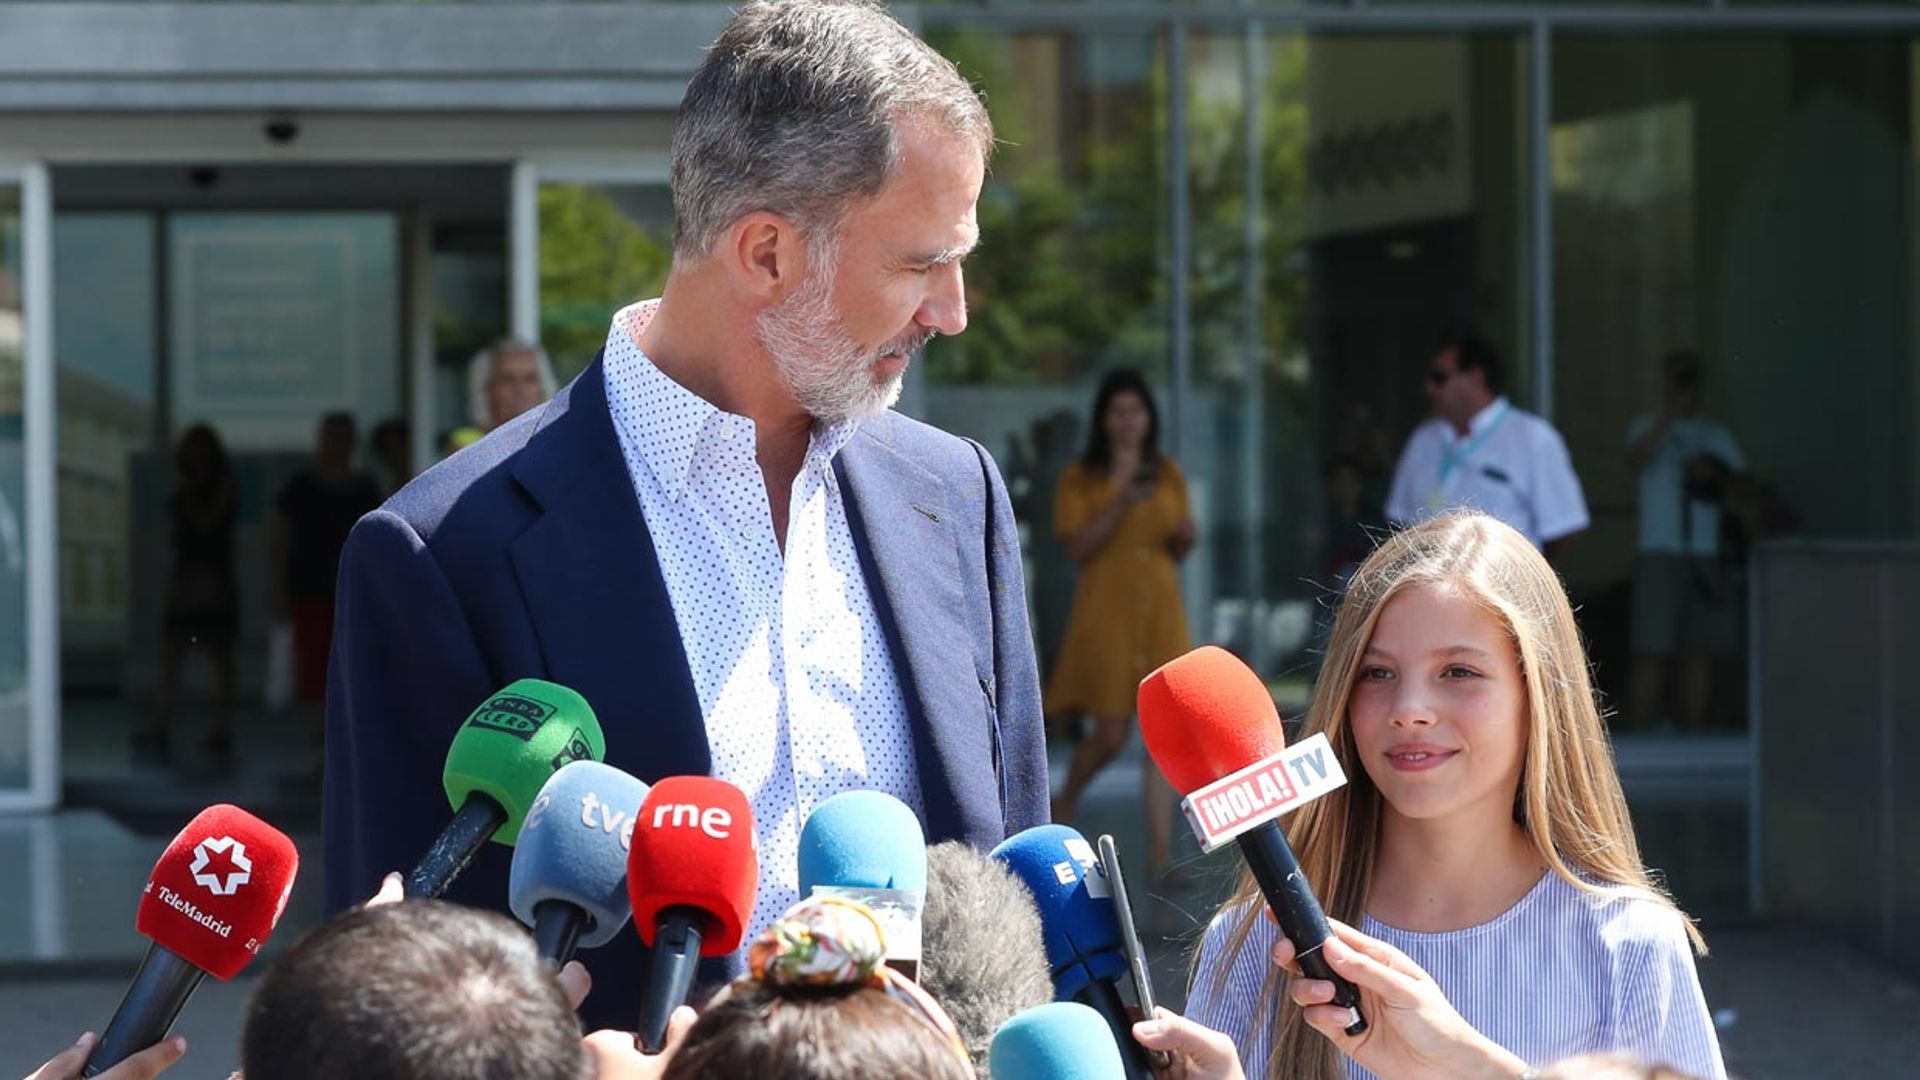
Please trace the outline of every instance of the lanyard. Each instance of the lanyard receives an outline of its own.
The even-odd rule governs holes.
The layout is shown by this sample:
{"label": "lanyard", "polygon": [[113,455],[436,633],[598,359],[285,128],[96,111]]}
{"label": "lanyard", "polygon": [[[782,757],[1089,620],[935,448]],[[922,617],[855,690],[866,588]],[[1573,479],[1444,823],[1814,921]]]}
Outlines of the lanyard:
{"label": "lanyard", "polygon": [[1480,430],[1465,442],[1457,446],[1444,448],[1435,491],[1436,495],[1445,488],[1449,478],[1456,468],[1470,458],[1498,428],[1510,412],[1510,402],[1503,400],[1494,414]]}
{"label": "lanyard", "polygon": [[1494,431],[1513,409],[1511,402],[1500,402],[1500,406],[1477,434],[1459,446],[1449,446],[1440,450],[1440,480],[1427,495],[1427,507],[1438,514],[1446,505],[1446,483],[1453,474],[1453,469],[1459,469],[1459,465],[1471,457]]}

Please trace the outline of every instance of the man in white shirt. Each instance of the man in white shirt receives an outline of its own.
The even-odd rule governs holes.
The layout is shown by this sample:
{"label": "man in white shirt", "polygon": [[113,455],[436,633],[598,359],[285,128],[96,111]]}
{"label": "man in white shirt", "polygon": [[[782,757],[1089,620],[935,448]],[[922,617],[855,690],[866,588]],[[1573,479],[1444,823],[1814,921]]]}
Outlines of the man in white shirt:
{"label": "man in white shirt", "polygon": [[1471,507],[1485,512],[1514,527],[1551,557],[1574,535],[1589,525],[1588,511],[1563,438],[1545,419],[1514,406],[1505,396],[1501,356],[1487,341],[1467,336],[1444,345],[1429,364],[1425,387],[1435,414],[1411,434],[1396,469],[1384,512],[1393,523],[1407,524],[1453,508]]}
{"label": "man in white shirt", "polygon": [[[1724,497],[1747,465],[1736,441],[1726,426],[1702,414],[1703,361],[1699,353],[1682,350],[1664,358],[1664,398],[1659,412],[1637,418],[1628,429],[1628,461],[1639,475],[1639,540],[1635,571],[1631,621],[1634,658],[1631,699],[1635,717],[1643,724],[1658,716],[1684,729],[1704,725],[1712,694],[1714,659],[1736,651],[1740,633],[1738,599],[1730,564],[1721,558]],[[1677,704],[1666,691],[1677,664],[1680,684]]]}
{"label": "man in white shirt", "polygon": [[[797,899],[797,835],[815,805],[845,789],[883,789],[916,810],[929,842],[959,838],[981,849],[1047,819],[1048,788],[1037,674],[1027,620],[1016,522],[998,470],[981,446],[891,412],[906,366],[930,337],[967,327],[961,261],[979,239],[975,208],[994,136],[982,101],[952,65],[872,3],[763,0],[742,6],[689,82],[672,137],[675,257],[662,297],[615,314],[601,355],[562,392],[425,473],[357,526],[343,559],[331,682],[324,829],[329,907],[343,907],[370,893],[384,871],[413,864],[449,815],[438,777],[454,726],[494,689],[519,677],[547,678],[582,693],[604,726],[608,762],[650,783],[671,775],[714,775],[742,789],[752,806],[760,886],[749,939]],[[633,1022],[639,938],[626,934],[584,957],[595,984],[585,1012],[598,1026]],[[506,903],[506,848],[488,844],[447,896],[496,909]],[[703,964],[699,984],[708,989],[743,971],[743,951]]]}

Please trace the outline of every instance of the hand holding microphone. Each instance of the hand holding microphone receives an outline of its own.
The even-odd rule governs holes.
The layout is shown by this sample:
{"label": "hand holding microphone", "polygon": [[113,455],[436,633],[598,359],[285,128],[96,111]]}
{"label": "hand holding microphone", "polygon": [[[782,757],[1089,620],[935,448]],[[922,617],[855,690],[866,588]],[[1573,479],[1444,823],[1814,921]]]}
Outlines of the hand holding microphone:
{"label": "hand holding microphone", "polygon": [[664,1049],[672,1015],[687,999],[700,958],[730,954],[740,945],[756,899],[758,871],[751,810],[745,794],[731,784],[715,778],[685,776],[664,778],[648,792],[633,833],[628,865],[628,885],[635,927],[650,952],[643,980],[638,1046],[653,1055]]}
{"label": "hand holding microphone", "polygon": [[[1336,920],[1329,920],[1335,935],[1319,951],[1336,974],[1360,988],[1373,1023],[1357,1036],[1344,1030],[1346,1007],[1333,1004],[1333,984],[1313,978],[1296,978],[1287,989],[1292,1000],[1303,1008],[1303,1018],[1357,1064],[1382,1080],[1411,1080],[1432,1076],[1458,1077],[1464,1080],[1505,1080],[1525,1072],[1527,1063],[1477,1032],[1453,1007],[1429,974],[1400,950]],[[1273,962],[1295,972],[1293,944],[1284,938],[1275,946]]]}
{"label": "hand holding microphone", "polygon": [[1344,1033],[1357,1037],[1367,1029],[1357,990],[1319,954],[1332,935],[1326,917],[1277,820],[1283,813],[1346,782],[1330,746],[1319,737],[1290,752],[1271,696],[1261,679],[1239,659],[1219,647],[1204,646],[1166,664],[1142,681],[1138,697],[1141,731],[1150,756],[1176,790],[1187,794],[1182,806],[1204,850],[1212,851],[1230,839],[1237,844],[1282,931],[1297,947],[1296,962],[1308,977],[1333,984],[1332,1004],[1351,1011]]}
{"label": "hand holding microphone", "polygon": [[201,811],[172,841],[156,863],[139,904],[135,927],[152,942],[115,1014],[88,1057],[82,1076],[95,1077],[160,1042],[205,974],[226,981],[253,959],[284,911],[298,869],[298,852],[283,833],[238,807],[222,804]]}
{"label": "hand holding microphone", "polygon": [[604,759],[604,736],[593,712],[581,696],[568,688],[538,679],[520,679],[490,697],[463,722],[454,735],[443,773],[443,785],[456,814],[405,880],[408,898],[440,897],[489,839],[513,847],[527,814],[547,779],[571,761]]}
{"label": "hand holding microphone", "polygon": [[1161,1075],[1168,1080],[1246,1080],[1237,1048],[1229,1036],[1162,1008],[1156,1008],[1153,1018],[1134,1024],[1133,1035],[1145,1046],[1168,1054],[1171,1062]]}
{"label": "hand holding microphone", "polygon": [[[185,1040],[178,1035],[168,1037],[97,1075],[97,1080],[151,1080],[182,1059],[187,1049]],[[74,1046],[57,1055],[25,1078],[25,1080],[76,1080],[99,1039],[93,1032],[86,1032]]]}

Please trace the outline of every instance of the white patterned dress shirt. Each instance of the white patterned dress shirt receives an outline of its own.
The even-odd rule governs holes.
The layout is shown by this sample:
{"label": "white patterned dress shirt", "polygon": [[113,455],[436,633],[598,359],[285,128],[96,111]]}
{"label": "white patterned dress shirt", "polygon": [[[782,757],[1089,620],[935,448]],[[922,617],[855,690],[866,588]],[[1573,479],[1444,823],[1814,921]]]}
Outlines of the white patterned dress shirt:
{"label": "white patterned dress shirt", "polygon": [[636,344],[658,303],[648,300],[615,315],[602,361],[610,411],[685,647],[709,740],[714,775],[739,787],[751,802],[758,848],[759,888],[747,943],[798,899],[797,848],[800,829],[817,803],[843,790],[876,789],[895,795],[925,818],[904,698],[853,545],[833,459],[857,429],[857,422],[815,427],[802,468],[792,484],[784,560],[776,536],[750,419],[722,411],[661,373]]}

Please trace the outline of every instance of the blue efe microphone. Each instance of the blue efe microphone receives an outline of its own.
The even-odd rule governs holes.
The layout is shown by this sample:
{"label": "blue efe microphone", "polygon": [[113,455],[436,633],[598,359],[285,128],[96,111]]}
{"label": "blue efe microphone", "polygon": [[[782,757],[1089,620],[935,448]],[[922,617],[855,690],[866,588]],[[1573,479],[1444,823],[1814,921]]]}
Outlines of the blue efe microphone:
{"label": "blue efe microphone", "polygon": [[650,786],[621,770],[596,761],[574,761],[557,770],[541,788],[529,810],[513,853],[509,885],[509,906],[515,916],[532,929],[541,954],[557,967],[566,963],[578,948],[597,948],[612,939],[632,917],[626,872],[635,818]]}
{"label": "blue efe microphone", "polygon": [[802,897],[823,891],[865,903],[880,920],[886,934],[888,964],[909,977],[917,977],[920,954],[920,931],[927,881],[927,859],[923,828],[915,812],[895,796],[877,790],[856,790],[839,793],[821,802],[806,819],[798,844],[798,884]]}
{"label": "blue efe microphone", "polygon": [[1130,970],[1110,888],[1093,848],[1080,833],[1068,826],[1052,824],[1032,827],[1006,839],[992,851],[1033,893],[1041,918],[1044,942],[1058,1002],[1074,1001],[1090,1007],[1103,1020],[1109,1042],[1122,1056],[1125,1072],[1112,1074],[1146,1080],[1154,1075],[1147,1052],[1131,1035],[1132,1018],[1118,990],[1120,980],[1129,976]]}
{"label": "blue efe microphone", "polygon": [[1091,1008],[1075,1002],[1050,1002],[1018,1014],[1001,1026],[991,1041],[989,1052],[990,1075],[1014,1080],[1108,1080],[1128,1074],[1105,1020]]}

